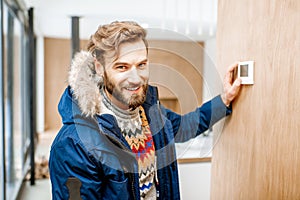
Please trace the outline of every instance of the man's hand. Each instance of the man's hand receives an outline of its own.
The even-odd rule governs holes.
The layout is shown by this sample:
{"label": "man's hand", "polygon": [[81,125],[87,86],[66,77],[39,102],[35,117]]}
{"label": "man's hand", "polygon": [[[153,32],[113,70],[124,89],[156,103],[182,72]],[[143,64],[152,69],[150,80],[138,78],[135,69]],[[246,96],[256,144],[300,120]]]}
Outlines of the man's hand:
{"label": "man's hand", "polygon": [[231,102],[238,94],[240,89],[241,83],[241,79],[236,79],[233,83],[233,74],[236,67],[237,69],[238,63],[237,61],[236,63],[235,63],[228,67],[225,77],[223,82],[224,92],[221,96],[223,103],[227,106],[229,106]]}

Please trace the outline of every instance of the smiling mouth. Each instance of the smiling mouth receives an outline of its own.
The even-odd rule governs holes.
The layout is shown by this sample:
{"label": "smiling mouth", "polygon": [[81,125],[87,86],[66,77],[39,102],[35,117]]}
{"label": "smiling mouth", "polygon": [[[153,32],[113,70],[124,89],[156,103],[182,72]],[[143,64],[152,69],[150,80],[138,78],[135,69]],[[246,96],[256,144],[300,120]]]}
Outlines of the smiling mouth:
{"label": "smiling mouth", "polygon": [[125,88],[126,90],[131,91],[136,91],[141,87],[136,87],[132,88]]}

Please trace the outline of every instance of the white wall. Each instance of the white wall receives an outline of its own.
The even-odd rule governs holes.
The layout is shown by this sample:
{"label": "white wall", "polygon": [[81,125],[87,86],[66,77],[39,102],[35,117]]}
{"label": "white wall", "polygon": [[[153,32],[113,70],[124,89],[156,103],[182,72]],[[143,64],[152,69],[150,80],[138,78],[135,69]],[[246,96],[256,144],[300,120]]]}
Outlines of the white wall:
{"label": "white wall", "polygon": [[45,110],[44,91],[44,38],[42,37],[37,37],[37,47],[36,54],[37,52],[36,58],[37,56],[36,81],[37,82],[36,89],[36,101],[37,105],[36,106],[36,128],[38,133],[39,133],[43,132],[45,128],[44,115]]}
{"label": "white wall", "polygon": [[222,84],[223,76],[222,78],[217,70],[216,63],[216,38],[214,37],[205,41],[204,56],[203,78],[204,82],[203,87],[203,102],[205,102],[209,100],[220,93],[220,88],[222,88]]}
{"label": "white wall", "polygon": [[211,163],[209,162],[203,162],[201,163],[197,163],[179,164],[179,175],[181,194],[181,198],[184,200],[209,200],[210,198],[210,187],[211,167]]}

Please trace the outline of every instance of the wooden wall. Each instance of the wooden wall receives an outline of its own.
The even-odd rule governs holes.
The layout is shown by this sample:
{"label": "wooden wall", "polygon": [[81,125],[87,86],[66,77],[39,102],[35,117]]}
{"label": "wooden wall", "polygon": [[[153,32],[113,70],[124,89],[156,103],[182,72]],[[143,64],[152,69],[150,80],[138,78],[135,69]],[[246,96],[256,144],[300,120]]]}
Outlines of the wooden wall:
{"label": "wooden wall", "polygon": [[[149,41],[150,51],[149,49],[150,71],[150,83],[159,86],[159,91],[163,104],[177,112],[186,112],[192,110],[197,105],[201,104],[202,96],[202,79],[203,57],[203,43],[198,43],[178,41],[159,41]],[[71,55],[71,45],[70,40],[54,38],[45,38],[44,44],[45,46],[45,128],[58,130],[61,126],[61,120],[57,110],[57,106],[61,95],[67,85],[67,79]],[[83,40],[80,46],[84,49],[87,41]]]}
{"label": "wooden wall", "polygon": [[290,199],[300,199],[300,88],[300,0],[268,0],[264,1],[258,0],[246,1],[226,0],[219,0],[218,11],[217,40],[217,65],[220,72],[224,74],[227,66],[237,60],[255,60],[254,86],[243,86],[239,96],[233,104],[233,115],[226,120],[225,126],[221,127],[222,133],[213,150],[212,165],[211,199],[245,200]]}
{"label": "wooden wall", "polygon": [[[160,98],[163,104],[171,106],[171,109],[179,113],[186,113],[195,109],[195,107],[202,104],[202,93],[203,81],[202,77],[203,61],[203,52],[204,44],[199,42],[199,43],[179,41],[171,41],[149,40],[150,81],[150,84],[159,86]],[[165,91],[166,88],[169,92]],[[174,107],[171,105],[175,104]]]}
{"label": "wooden wall", "polygon": [[[61,119],[57,107],[61,96],[63,92],[67,85],[67,80],[68,72],[71,61],[71,41],[66,39],[50,38],[44,38],[44,59],[45,67],[44,71],[45,83],[44,85],[45,89],[45,129],[48,130],[54,129],[56,130],[60,128],[62,124]],[[83,48],[87,41],[81,41],[81,45]]]}

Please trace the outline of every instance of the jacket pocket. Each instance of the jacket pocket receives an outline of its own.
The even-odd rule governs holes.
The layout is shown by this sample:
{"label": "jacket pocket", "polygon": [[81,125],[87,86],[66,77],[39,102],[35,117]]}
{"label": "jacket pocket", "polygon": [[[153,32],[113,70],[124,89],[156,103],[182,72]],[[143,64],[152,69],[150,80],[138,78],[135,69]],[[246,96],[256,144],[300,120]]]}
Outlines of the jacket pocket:
{"label": "jacket pocket", "polygon": [[108,180],[107,183],[106,187],[104,190],[104,199],[109,199],[113,200],[116,199],[121,200],[119,199],[125,200],[129,199],[128,186],[128,178],[127,178],[123,181]]}

